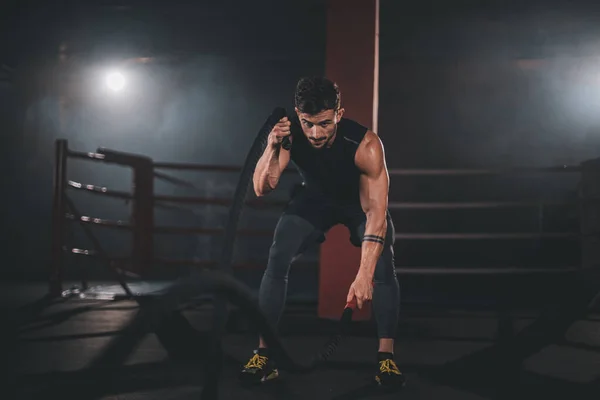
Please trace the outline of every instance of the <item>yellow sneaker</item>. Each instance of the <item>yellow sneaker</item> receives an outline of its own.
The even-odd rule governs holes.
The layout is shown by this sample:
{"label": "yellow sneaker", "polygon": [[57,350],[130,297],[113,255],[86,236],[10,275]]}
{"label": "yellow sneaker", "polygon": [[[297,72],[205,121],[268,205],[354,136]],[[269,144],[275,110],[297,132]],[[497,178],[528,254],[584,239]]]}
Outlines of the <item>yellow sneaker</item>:
{"label": "yellow sneaker", "polygon": [[399,389],[405,386],[405,378],[393,359],[393,355],[385,353],[380,353],[378,357],[379,359],[379,369],[374,379],[379,387],[390,390]]}
{"label": "yellow sneaker", "polygon": [[278,371],[275,367],[274,363],[266,354],[262,349],[254,351],[254,354],[246,364],[241,372],[239,377],[242,383],[251,384],[255,384],[262,383],[273,380],[279,377]]}

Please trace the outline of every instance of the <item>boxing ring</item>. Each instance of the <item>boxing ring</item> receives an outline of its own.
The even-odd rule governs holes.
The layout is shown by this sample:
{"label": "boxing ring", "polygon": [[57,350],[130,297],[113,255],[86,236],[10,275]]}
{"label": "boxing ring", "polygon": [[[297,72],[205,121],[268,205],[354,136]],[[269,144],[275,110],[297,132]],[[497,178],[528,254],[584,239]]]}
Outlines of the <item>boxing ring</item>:
{"label": "boxing ring", "polygon": [[[101,296],[99,288],[90,288],[87,282],[83,281],[80,288],[63,290],[63,270],[65,255],[70,254],[102,260],[120,285],[120,289],[104,289],[104,297],[111,292],[117,297],[128,297],[154,290],[160,291],[160,284],[151,285],[138,282],[125,283],[125,278],[143,279],[144,273],[153,265],[171,266],[184,265],[210,269],[218,268],[218,260],[206,261],[158,258],[154,256],[155,234],[163,234],[223,236],[225,229],[155,226],[154,210],[162,207],[171,208],[180,205],[212,205],[226,208],[231,206],[233,199],[191,196],[185,197],[154,194],[154,182],[158,179],[184,187],[193,187],[192,183],[167,174],[161,171],[182,171],[215,172],[225,174],[239,174],[242,168],[235,166],[156,162],[145,156],[100,148],[95,152],[83,152],[70,149],[66,140],[57,140],[55,146],[55,167],[54,177],[52,261],[50,275],[50,293],[55,296]],[[389,210],[482,210],[530,208],[538,211],[540,229],[536,232],[502,233],[424,233],[396,232],[396,241],[452,241],[521,240],[526,241],[550,239],[579,240],[582,232],[548,232],[543,230],[543,207],[550,205],[573,205],[584,211],[583,198],[573,202],[547,203],[540,201],[435,202],[401,202],[390,199]],[[130,192],[118,191],[102,186],[68,180],[68,159],[79,159],[91,162],[118,165],[133,170],[132,188]],[[449,170],[429,169],[389,169],[390,177],[457,177],[538,174],[581,174],[582,166],[559,166],[561,167],[536,168]],[[483,267],[477,268],[428,267],[416,267],[397,265],[396,270],[399,275],[508,275],[555,274],[572,273],[580,270],[581,266],[569,265],[558,268]],[[131,217],[129,221],[103,219],[83,214],[67,194],[71,191],[82,191],[96,195],[124,200],[131,203]],[[91,227],[131,231],[132,240],[130,257],[110,257],[92,232]],[[87,249],[66,246],[65,233],[74,224],[79,224],[94,247]],[[248,207],[278,211],[282,209],[286,202],[267,198],[247,199],[244,204]],[[237,229],[236,237],[263,237],[267,248],[273,230]],[[234,265],[235,269],[253,268],[261,269],[265,266],[241,262]],[[294,170],[289,168],[284,172],[294,174]]]}

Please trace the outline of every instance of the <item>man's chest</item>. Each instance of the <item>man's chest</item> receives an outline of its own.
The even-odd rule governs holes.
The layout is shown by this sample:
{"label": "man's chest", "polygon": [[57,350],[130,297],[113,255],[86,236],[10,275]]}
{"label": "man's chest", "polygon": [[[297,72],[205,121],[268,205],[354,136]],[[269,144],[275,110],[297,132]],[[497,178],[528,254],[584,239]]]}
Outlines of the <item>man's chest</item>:
{"label": "man's chest", "polygon": [[297,152],[293,153],[292,160],[301,171],[305,178],[321,182],[325,184],[333,186],[346,185],[358,180],[358,170],[355,164],[354,155],[356,151],[340,145],[340,147],[315,151],[314,149],[305,149],[299,148]]}

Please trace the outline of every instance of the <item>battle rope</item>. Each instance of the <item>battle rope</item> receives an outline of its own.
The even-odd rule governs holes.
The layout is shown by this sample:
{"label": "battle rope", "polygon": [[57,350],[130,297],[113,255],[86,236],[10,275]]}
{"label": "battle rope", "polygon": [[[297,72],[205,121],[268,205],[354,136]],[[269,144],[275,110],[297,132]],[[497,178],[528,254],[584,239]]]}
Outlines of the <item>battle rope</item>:
{"label": "battle rope", "polygon": [[[268,346],[280,369],[295,373],[306,373],[312,371],[323,363],[335,352],[348,325],[352,318],[354,304],[347,304],[342,314],[340,332],[331,337],[313,359],[306,363],[299,363],[292,358],[273,328],[260,310],[258,303],[250,289],[231,275],[233,252],[238,223],[255,166],[263,151],[269,134],[273,126],[286,114],[284,108],[276,108],[266,121],[253,143],[241,173],[230,210],[225,233],[223,251],[221,257],[221,269],[217,271],[203,271],[196,275],[176,282],[162,295],[155,299],[147,300],[118,336],[112,339],[99,356],[92,361],[82,373],[102,374],[104,382],[122,366],[132,352],[147,334],[156,331],[160,324],[182,305],[208,292],[212,292],[214,296],[213,330],[208,348],[210,354],[207,358],[202,396],[203,400],[218,400],[218,385],[221,372],[222,358],[221,340],[227,318],[227,301],[231,302],[245,312],[255,324]],[[97,384],[102,391],[101,380],[97,380]]]}
{"label": "battle rope", "polygon": [[[280,119],[287,115],[285,108],[276,107],[261,128],[247,156],[239,178],[231,208],[230,208],[226,227],[220,267],[221,272],[231,275],[234,248],[239,220],[256,165],[264,151],[270,132]],[[336,350],[341,340],[341,334],[332,336],[322,349],[314,361],[306,365],[302,365],[295,363],[283,346],[280,340],[258,309],[252,309],[249,313],[258,325],[262,335],[270,349],[276,353],[275,357],[281,365],[280,369],[286,369],[292,372],[307,372],[313,370],[321,363],[327,360]],[[214,357],[221,356],[220,344],[221,338],[224,332],[228,314],[227,301],[222,295],[226,293],[226,297],[231,301],[235,293],[223,286],[227,281],[223,280],[219,282],[214,301],[213,341]],[[212,367],[205,370],[205,394],[211,398],[216,398],[216,388],[218,384],[220,373],[213,360]],[[351,321],[354,305],[347,305],[341,319],[341,330],[345,330],[346,325]],[[287,137],[281,145],[287,150],[291,150],[291,143]],[[247,296],[248,292],[246,290],[246,301],[252,302],[252,296]],[[240,296],[245,288],[239,284]],[[234,281],[228,281],[233,285]]]}
{"label": "battle rope", "polygon": [[352,316],[353,306],[347,306],[342,315],[342,329],[328,340],[322,350],[307,363],[299,363],[292,358],[279,337],[260,309],[253,292],[244,284],[228,274],[216,271],[202,271],[194,276],[178,282],[173,285],[159,298],[148,301],[128,323],[121,333],[111,340],[102,353],[90,363],[88,369],[111,367],[122,364],[145,335],[154,331],[159,324],[182,305],[206,293],[220,293],[237,306],[254,321],[277,361],[278,368],[295,373],[306,373],[312,371],[332,355],[346,327]]}
{"label": "battle rope", "polygon": [[[223,245],[219,267],[221,271],[231,274],[233,261],[234,250],[239,222],[255,168],[265,148],[269,134],[278,121],[286,115],[285,109],[279,107],[274,109],[263,125],[255,139],[247,155],[238,180],[229,212],[224,234]],[[215,330],[215,334],[220,335],[224,332],[228,316],[227,301],[217,293],[214,301],[213,324]]]}
{"label": "battle rope", "polygon": [[[93,360],[81,373],[97,377],[102,375],[103,379],[97,379],[97,389],[104,390],[109,377],[117,375],[119,366],[123,365],[130,355],[147,334],[154,332],[160,324],[182,305],[206,293],[219,293],[241,309],[255,323],[273,355],[279,368],[294,373],[308,373],[320,366],[334,353],[352,316],[353,306],[349,305],[342,314],[340,332],[331,337],[319,353],[307,362],[302,363],[294,360],[273,328],[261,311],[253,293],[248,287],[227,273],[215,271],[203,271],[194,276],[178,282],[170,287],[160,298],[149,300],[136,314],[119,334],[109,342],[100,355]],[[205,376],[201,400],[218,400],[218,389],[222,359],[220,337],[213,337],[213,341],[207,345],[209,354],[204,372]]]}

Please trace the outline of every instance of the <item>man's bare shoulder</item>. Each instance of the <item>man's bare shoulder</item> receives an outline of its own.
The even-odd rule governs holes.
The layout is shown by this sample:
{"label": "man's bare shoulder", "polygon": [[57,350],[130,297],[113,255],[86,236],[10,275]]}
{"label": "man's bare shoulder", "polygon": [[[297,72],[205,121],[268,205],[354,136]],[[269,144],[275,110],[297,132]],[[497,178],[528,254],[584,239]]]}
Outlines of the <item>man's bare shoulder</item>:
{"label": "man's bare shoulder", "polygon": [[356,151],[355,160],[357,167],[362,171],[366,173],[370,171],[378,170],[383,167],[385,163],[384,158],[384,151],[383,144],[379,136],[371,130],[368,130]]}

